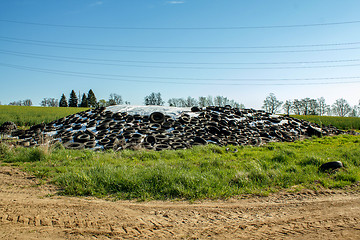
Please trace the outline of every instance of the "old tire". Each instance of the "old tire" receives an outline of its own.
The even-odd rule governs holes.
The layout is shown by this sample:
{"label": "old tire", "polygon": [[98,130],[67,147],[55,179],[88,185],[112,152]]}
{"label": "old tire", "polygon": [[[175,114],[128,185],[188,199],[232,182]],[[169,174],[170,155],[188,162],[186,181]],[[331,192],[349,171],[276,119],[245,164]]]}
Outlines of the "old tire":
{"label": "old tire", "polygon": [[159,112],[153,112],[153,114],[152,112],[150,116],[149,119],[150,117],[150,122],[155,123],[159,123],[159,124],[164,122],[165,120],[165,115],[163,113]]}

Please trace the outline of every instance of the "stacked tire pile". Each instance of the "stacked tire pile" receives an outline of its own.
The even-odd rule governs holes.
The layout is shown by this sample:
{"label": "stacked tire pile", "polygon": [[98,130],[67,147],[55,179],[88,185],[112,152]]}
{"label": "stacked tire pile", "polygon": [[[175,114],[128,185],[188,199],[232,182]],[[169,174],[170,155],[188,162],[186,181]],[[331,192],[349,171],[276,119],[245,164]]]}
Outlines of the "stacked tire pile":
{"label": "stacked tire pile", "polygon": [[0,134],[9,134],[14,131],[17,130],[17,127],[15,123],[7,121],[8,122],[4,122],[0,127]]}
{"label": "stacked tire pile", "polygon": [[33,126],[27,131],[16,130],[12,132],[12,136],[17,136],[23,146],[33,146],[48,142],[61,142],[66,148],[73,149],[89,148],[94,149],[111,149],[115,150],[128,149],[151,149],[156,150],[175,149],[186,149],[196,145],[216,144],[221,146],[228,145],[250,145],[257,146],[271,142],[288,142],[312,136],[321,136],[342,134],[344,132],[330,126],[321,128],[316,124],[286,116],[275,115],[259,110],[231,108],[230,106],[214,107],[201,108],[194,107],[188,112],[183,112],[180,116],[173,118],[160,112],[153,112],[149,115],[129,114],[125,112],[112,112],[102,108],[86,111],[59,119],[47,124],[41,124]]}

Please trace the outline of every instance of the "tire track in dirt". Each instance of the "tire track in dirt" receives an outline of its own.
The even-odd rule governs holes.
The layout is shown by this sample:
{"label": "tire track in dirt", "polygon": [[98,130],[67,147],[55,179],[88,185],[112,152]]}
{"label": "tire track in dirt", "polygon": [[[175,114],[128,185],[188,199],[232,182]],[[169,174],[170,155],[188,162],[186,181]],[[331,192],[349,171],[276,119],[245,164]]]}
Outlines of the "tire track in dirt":
{"label": "tire track in dirt", "polygon": [[305,190],[299,193],[279,193],[264,197],[256,197],[223,201],[207,201],[191,203],[187,202],[157,201],[146,202],[124,201],[109,201],[93,198],[83,198],[56,196],[57,189],[53,186],[45,185],[39,185],[35,178],[15,168],[1,166],[0,171],[0,238],[5,239],[312,239],[316,238],[333,239],[359,239],[360,233],[360,193],[356,191],[332,191],[326,190],[314,192],[309,190]]}

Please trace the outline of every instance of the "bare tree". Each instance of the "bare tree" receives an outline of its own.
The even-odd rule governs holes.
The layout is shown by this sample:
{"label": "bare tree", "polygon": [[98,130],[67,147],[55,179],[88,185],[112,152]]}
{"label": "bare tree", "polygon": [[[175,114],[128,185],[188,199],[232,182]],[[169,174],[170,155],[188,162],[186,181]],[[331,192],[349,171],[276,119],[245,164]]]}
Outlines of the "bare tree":
{"label": "bare tree", "polygon": [[286,100],[284,104],[283,103],[283,108],[285,112],[285,114],[289,115],[291,111],[292,107],[292,101],[290,100]]}
{"label": "bare tree", "polygon": [[52,98],[43,98],[43,99],[40,104],[41,106],[46,107],[55,107],[59,106],[59,104],[58,99]]}
{"label": "bare tree", "polygon": [[22,106],[22,101],[20,100],[16,101],[14,101],[9,103],[8,105],[18,106]]}
{"label": "bare tree", "polygon": [[209,95],[209,96],[206,97],[206,103],[207,105],[205,106],[213,106],[214,104],[213,97]]}
{"label": "bare tree", "polygon": [[301,100],[302,104],[301,104],[303,115],[315,115],[317,114],[318,104],[316,100],[315,99],[305,98]]}
{"label": "bare tree", "polygon": [[230,100],[228,104],[229,105],[234,108],[244,109],[245,108],[244,104],[236,102],[235,100]]}
{"label": "bare tree", "polygon": [[162,100],[160,92],[156,93],[155,94],[154,92],[149,95],[145,97],[144,101],[145,105],[160,105],[160,106],[164,105],[165,102]]}
{"label": "bare tree", "polygon": [[23,106],[32,106],[32,101],[29,99],[25,99],[23,102]]}
{"label": "bare tree", "polygon": [[349,104],[345,99],[341,98],[337,100],[336,101],[332,106],[332,110],[335,115],[339,116],[344,117],[349,113],[350,113],[352,109],[351,108]]}
{"label": "bare tree", "polygon": [[325,103],[325,101],[324,97],[322,97],[317,99],[318,106],[318,110],[317,111],[320,116],[322,116],[329,112],[330,108],[330,106]]}
{"label": "bare tree", "polygon": [[224,107],[225,105],[229,105],[230,100],[226,97],[220,96],[215,96],[214,99],[214,105],[217,106]]}
{"label": "bare tree", "polygon": [[199,97],[198,101],[199,107],[206,107],[207,105],[207,98],[203,96]]}
{"label": "bare tree", "polygon": [[111,93],[110,96],[108,103],[109,106],[114,105],[120,105],[124,103],[122,98],[123,97],[119,95],[114,93]]}
{"label": "bare tree", "polygon": [[264,101],[263,109],[264,109],[268,112],[273,114],[277,112],[281,106],[283,102],[278,100],[275,95],[274,93],[270,93],[269,95]]}
{"label": "bare tree", "polygon": [[294,99],[292,105],[292,109],[296,115],[301,115],[302,109],[302,103],[303,105],[302,101],[298,100],[299,99]]}
{"label": "bare tree", "polygon": [[24,99],[26,100],[20,100],[11,102],[7,105],[22,106],[32,106],[32,101],[29,99]]}

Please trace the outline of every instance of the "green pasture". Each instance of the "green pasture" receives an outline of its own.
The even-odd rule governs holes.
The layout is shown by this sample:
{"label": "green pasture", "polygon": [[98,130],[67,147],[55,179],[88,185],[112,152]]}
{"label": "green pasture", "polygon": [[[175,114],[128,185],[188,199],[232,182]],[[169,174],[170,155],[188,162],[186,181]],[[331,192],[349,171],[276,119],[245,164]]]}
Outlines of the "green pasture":
{"label": "green pasture", "polygon": [[332,125],[338,128],[339,129],[345,130],[349,130],[353,129],[356,130],[360,130],[360,118],[358,117],[346,117],[326,116],[305,115],[293,115],[292,117],[299,119],[300,119],[319,124],[321,126],[325,126]]}
{"label": "green pasture", "polygon": [[67,108],[61,107],[36,107],[20,106],[16,106],[0,105],[0,125],[7,121],[12,121],[18,126],[25,127],[30,126],[44,122],[44,123],[48,123],[52,121],[75,113],[87,110],[89,108],[79,108],[65,107]]}
{"label": "green pasture", "polygon": [[[117,199],[136,199],[140,200],[163,199],[181,199],[185,200],[208,199],[222,199],[247,194],[255,194],[266,195],[283,189],[287,191],[296,191],[301,189],[346,188],[359,186],[360,176],[360,136],[346,135],[341,135],[333,137],[315,138],[289,143],[270,143],[261,147],[236,147],[232,146],[220,147],[216,145],[198,146],[191,149],[183,150],[148,151],[142,150],[135,151],[127,150],[116,152],[111,151],[99,152],[88,150],[66,150],[60,145],[32,148],[12,147],[0,143],[0,162],[4,165],[15,165],[33,174],[45,182],[50,182],[60,187],[60,194],[79,196],[111,197]],[[324,172],[318,171],[321,164],[331,161],[342,161],[345,167],[337,171]]]}

